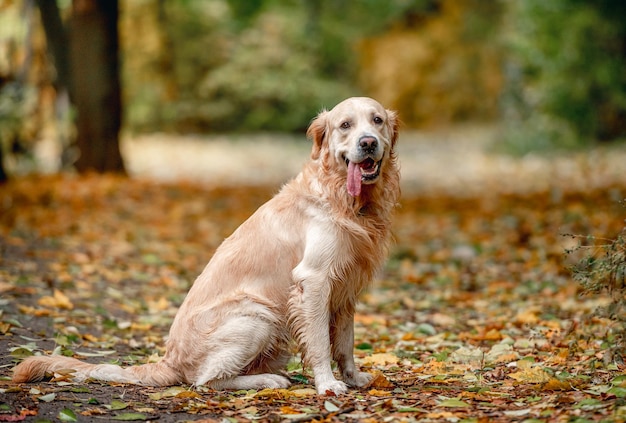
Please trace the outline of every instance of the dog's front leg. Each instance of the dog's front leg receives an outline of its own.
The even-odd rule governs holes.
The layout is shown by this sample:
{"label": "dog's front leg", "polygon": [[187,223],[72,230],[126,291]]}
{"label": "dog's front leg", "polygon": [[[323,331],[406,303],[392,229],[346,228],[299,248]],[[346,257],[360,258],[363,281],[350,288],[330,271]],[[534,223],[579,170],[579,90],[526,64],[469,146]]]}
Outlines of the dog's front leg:
{"label": "dog's front leg", "polygon": [[354,312],[353,307],[350,309],[342,310],[334,316],[334,326],[332,332],[332,355],[339,366],[344,380],[349,386],[362,387],[368,384],[374,375],[364,372],[360,372],[356,367],[353,354],[354,342]]}
{"label": "dog's front leg", "polygon": [[294,288],[291,294],[290,305],[290,322],[292,330],[297,340],[305,362],[314,372],[316,391],[321,395],[331,393],[338,395],[347,392],[347,385],[334,377],[331,366],[330,325],[329,305],[330,297],[330,282],[324,273],[316,271],[302,262],[293,270],[294,282]]}

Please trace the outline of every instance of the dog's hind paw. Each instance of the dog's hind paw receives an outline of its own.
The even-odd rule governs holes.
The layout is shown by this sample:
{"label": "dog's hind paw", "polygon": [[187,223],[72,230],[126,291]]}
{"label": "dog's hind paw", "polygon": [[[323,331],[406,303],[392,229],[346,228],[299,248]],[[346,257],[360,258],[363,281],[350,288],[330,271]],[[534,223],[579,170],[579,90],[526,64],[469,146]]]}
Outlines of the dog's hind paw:
{"label": "dog's hind paw", "polygon": [[262,374],[258,377],[263,377],[263,380],[261,382],[262,388],[281,389],[288,388],[291,384],[289,380],[285,377],[279,375],[273,374]]}
{"label": "dog's hind paw", "polygon": [[288,388],[291,383],[287,378],[276,374],[267,373],[265,374],[245,375],[239,376],[233,378],[221,379],[210,381],[207,385],[216,390],[225,390],[234,389],[238,390],[243,389],[263,389],[267,388],[274,389],[281,389]]}

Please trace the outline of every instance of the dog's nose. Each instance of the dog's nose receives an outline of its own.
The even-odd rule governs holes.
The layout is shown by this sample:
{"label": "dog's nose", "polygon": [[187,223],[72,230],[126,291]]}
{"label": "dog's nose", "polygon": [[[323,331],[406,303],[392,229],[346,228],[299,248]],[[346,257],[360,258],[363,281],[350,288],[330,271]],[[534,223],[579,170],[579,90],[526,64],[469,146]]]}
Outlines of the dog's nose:
{"label": "dog's nose", "polygon": [[378,142],[376,138],[372,136],[364,136],[359,139],[359,146],[364,153],[374,153],[377,148],[378,144]]}

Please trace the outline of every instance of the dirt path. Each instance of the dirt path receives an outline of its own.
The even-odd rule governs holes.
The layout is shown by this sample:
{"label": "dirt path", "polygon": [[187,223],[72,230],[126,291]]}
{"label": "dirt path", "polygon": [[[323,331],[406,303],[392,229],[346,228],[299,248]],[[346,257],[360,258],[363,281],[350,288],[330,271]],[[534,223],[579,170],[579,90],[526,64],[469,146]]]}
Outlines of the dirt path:
{"label": "dirt path", "polygon": [[[475,196],[487,192],[512,193],[537,192],[556,187],[566,189],[587,190],[600,188],[626,179],[626,145],[556,156],[530,155],[518,158],[492,152],[497,140],[496,128],[488,126],[464,126],[451,129],[426,132],[406,131],[401,134],[399,145],[399,156],[401,161],[403,189],[408,193],[449,194],[463,196]],[[210,186],[239,185],[278,185],[295,175],[309,156],[310,144],[304,137],[282,135],[224,136],[176,136],[161,134],[154,134],[135,137],[124,142],[123,149],[129,171],[134,176],[162,181],[199,181]]]}

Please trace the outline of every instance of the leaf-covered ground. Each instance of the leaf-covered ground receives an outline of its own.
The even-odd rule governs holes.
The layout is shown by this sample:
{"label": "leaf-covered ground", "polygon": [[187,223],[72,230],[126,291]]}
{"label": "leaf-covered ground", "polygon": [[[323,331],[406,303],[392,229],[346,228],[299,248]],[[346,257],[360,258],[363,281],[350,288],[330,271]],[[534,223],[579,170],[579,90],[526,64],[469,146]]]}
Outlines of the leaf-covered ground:
{"label": "leaf-covered ground", "polygon": [[514,177],[485,179],[481,186],[459,192],[423,189],[406,189],[395,220],[395,245],[384,274],[362,299],[356,318],[355,354],[361,367],[377,375],[372,385],[340,397],[316,397],[308,370],[302,369],[297,358],[287,368],[294,385],[288,390],[217,392],[200,387],[151,388],[93,382],[76,385],[64,376],[41,383],[14,385],[9,381],[12,366],[26,355],[58,352],[94,362],[113,362],[126,365],[159,359],[172,317],[184,295],[219,243],[277,190],[278,186],[207,187],[200,184],[152,182],[144,179],[90,175],[81,177],[69,175],[20,178],[0,188],[0,421],[61,421],[156,420],[166,422],[193,420],[218,421],[280,421],[555,422],[622,421],[626,420],[626,368],[619,354],[611,354],[613,322],[593,316],[593,311],[609,302],[604,296],[583,296],[568,268],[577,258],[564,252],[581,241],[566,234],[614,237],[623,229],[626,211],[620,201],[626,197],[626,175],[596,171],[591,160],[572,160],[571,177],[536,181],[536,189],[517,189]]}

